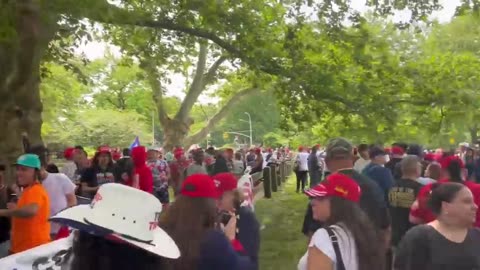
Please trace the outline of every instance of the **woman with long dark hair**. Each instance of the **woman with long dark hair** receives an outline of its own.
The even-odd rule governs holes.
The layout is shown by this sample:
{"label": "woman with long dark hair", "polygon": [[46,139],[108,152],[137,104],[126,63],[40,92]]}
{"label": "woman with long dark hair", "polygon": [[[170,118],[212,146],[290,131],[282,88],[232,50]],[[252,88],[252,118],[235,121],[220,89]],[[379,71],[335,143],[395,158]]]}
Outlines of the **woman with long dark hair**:
{"label": "woman with long dark hair", "polygon": [[92,161],[92,166],[88,168],[83,172],[80,180],[81,186],[81,192],[82,196],[89,198],[93,198],[93,197],[100,186],[107,183],[111,183],[115,182],[115,175],[114,177],[115,170],[110,148],[105,146],[103,146],[98,149]]}
{"label": "woman with long dark hair", "polygon": [[[247,270],[252,269],[253,265],[248,258],[241,255],[243,248],[236,238],[236,216],[231,213],[226,225],[220,224],[217,215],[216,201],[218,197],[218,193],[214,181],[207,175],[195,174],[185,179],[180,194],[176,199],[174,203],[170,205],[160,220],[160,226],[174,239],[178,246],[182,255],[179,260],[172,261],[168,261],[168,269],[171,270]],[[223,232],[218,228],[223,227]]]}
{"label": "woman with long dark hair", "polygon": [[436,269],[449,270],[469,270],[480,269],[480,261],[478,258],[478,252],[480,249],[480,230],[470,227],[475,220],[476,213],[478,208],[474,201],[474,198],[470,190],[463,184],[449,182],[451,183],[437,183],[433,185],[428,201],[428,208],[437,216],[435,220],[425,225],[417,226],[409,230],[401,242],[397,251],[394,268],[396,270],[432,270]]}
{"label": "woman with long dark hair", "polygon": [[357,183],[345,175],[336,173],[329,176],[327,181],[305,192],[311,199],[313,218],[318,221],[326,223],[324,227],[316,231],[311,239],[307,253],[301,258],[298,266],[298,270],[333,270],[337,269],[360,270],[384,270],[384,258],[383,245],[378,236],[371,221],[358,204],[360,199],[361,191]]}

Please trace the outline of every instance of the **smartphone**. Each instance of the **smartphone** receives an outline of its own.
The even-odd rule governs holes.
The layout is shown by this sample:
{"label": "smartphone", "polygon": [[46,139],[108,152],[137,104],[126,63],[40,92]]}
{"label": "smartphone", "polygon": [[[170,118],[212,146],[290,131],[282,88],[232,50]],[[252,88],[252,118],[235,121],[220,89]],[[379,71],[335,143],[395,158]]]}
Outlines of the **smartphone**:
{"label": "smartphone", "polygon": [[222,211],[219,215],[217,220],[222,224],[225,225],[227,225],[231,218],[232,217],[228,212]]}

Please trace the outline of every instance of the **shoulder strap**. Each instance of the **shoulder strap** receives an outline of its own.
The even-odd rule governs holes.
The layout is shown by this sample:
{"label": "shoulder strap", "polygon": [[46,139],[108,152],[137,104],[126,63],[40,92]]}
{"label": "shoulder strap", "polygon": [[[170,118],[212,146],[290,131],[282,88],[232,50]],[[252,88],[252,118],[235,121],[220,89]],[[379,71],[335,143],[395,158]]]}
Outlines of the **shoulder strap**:
{"label": "shoulder strap", "polygon": [[337,261],[337,270],[345,270],[345,266],[341,254],[338,242],[338,239],[333,230],[331,227],[325,227],[326,230],[329,236],[333,246],[335,253]]}

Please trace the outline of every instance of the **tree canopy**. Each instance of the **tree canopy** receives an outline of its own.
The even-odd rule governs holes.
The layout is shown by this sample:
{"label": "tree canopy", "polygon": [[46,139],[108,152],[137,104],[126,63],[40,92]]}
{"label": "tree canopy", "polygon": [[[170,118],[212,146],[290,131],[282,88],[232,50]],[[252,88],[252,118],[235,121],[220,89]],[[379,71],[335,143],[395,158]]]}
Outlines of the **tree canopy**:
{"label": "tree canopy", "polygon": [[[479,131],[473,120],[476,116],[476,86],[477,1],[463,0],[452,23],[440,24],[431,21],[430,15],[441,7],[437,0],[407,1],[365,1],[368,12],[355,11],[351,0],[213,1],[186,1],[88,0],[82,1],[62,0],[36,1],[1,2],[0,59],[5,65],[0,68],[0,94],[5,105],[0,113],[14,132],[2,139],[9,142],[0,147],[0,152],[19,144],[18,135],[25,131],[34,142],[41,141],[39,111],[44,113],[43,137],[48,141],[60,137],[52,134],[64,125],[86,117],[95,118],[100,112],[113,119],[135,120],[141,124],[136,127],[148,137],[154,125],[156,139],[168,147],[205,141],[208,135],[221,144],[224,131],[246,130],[246,123],[237,121],[247,111],[253,116],[254,138],[257,143],[312,143],[339,134],[361,141],[388,142],[395,139],[414,140],[430,144],[444,144],[451,136],[463,141],[468,134],[473,141]],[[109,55],[89,63],[85,57],[76,55],[75,49],[79,44],[94,40],[117,46],[122,56]],[[170,96],[172,74],[181,74],[185,79],[185,85],[174,98]],[[410,11],[410,18],[401,22],[391,22],[391,15],[400,11]],[[197,101],[201,95],[221,101],[217,104],[201,104]]]}

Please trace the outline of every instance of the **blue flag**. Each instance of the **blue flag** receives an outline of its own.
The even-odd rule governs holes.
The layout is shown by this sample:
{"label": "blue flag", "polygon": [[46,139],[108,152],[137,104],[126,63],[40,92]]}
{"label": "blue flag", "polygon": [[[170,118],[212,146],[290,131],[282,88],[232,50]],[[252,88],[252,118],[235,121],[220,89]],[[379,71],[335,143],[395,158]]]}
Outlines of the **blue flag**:
{"label": "blue flag", "polygon": [[137,135],[135,139],[133,142],[130,146],[130,150],[131,150],[135,147],[140,146],[140,143],[139,138]]}

